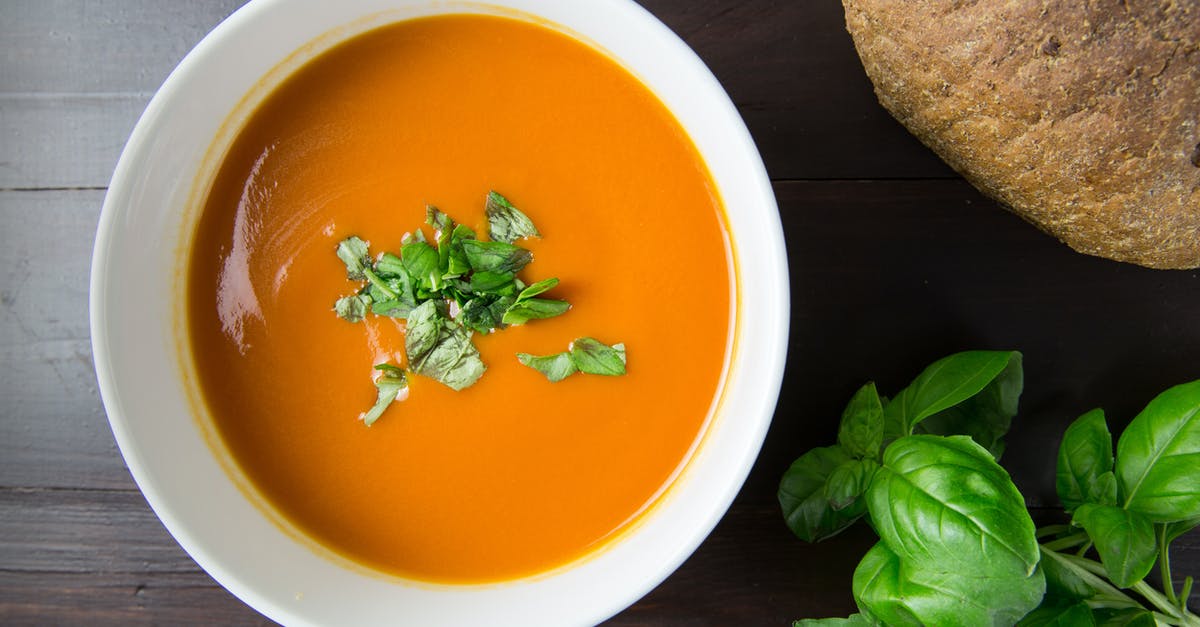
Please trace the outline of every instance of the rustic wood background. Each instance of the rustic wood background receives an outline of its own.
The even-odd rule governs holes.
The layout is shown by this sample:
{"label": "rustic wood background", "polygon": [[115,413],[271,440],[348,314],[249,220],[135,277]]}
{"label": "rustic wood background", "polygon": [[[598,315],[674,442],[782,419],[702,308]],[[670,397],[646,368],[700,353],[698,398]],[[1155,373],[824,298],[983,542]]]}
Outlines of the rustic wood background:
{"label": "rustic wood background", "polygon": [[[845,31],[838,0],[647,0],[643,4],[689,43],[723,82],[756,138],[775,186],[789,250],[793,310],[788,369],[775,420],[756,467],[733,507],[704,545],[667,582],[609,622],[613,625],[786,625],[797,618],[851,613],[850,574],[872,537],[863,529],[810,546],[789,535],[774,499],[778,479],[791,460],[810,447],[832,442],[841,405],[861,383],[874,378],[884,393],[900,388],[929,361],[956,350],[1013,347],[1026,353],[1027,389],[1004,461],[1033,507],[1053,511],[1053,459],[1062,428],[1083,411],[1102,405],[1119,430],[1157,391],[1200,376],[1200,279],[1196,271],[1154,271],[1078,255],[981,196],[904,131],[877,104]],[[152,93],[188,50],[241,3],[237,0],[0,0],[0,624],[256,624],[269,622],[214,583],[167,534],[138,492],[114,443],[97,391],[90,350],[87,305],[90,254],[102,198],[124,142]],[[1178,541],[1173,560],[1178,574],[1200,576],[1200,535],[1193,533]]]}

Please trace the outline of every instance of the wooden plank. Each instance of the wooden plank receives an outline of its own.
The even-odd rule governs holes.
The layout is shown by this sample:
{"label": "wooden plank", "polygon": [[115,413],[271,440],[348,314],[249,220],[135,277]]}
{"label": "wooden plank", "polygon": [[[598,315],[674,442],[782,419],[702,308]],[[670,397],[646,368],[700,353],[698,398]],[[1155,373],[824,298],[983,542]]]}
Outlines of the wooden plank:
{"label": "wooden plank", "polygon": [[161,2],[154,0],[6,0],[0,23],[0,90],[12,93],[141,93],[155,91],[171,70],[201,38],[241,4],[244,0],[207,0],[203,2]]}
{"label": "wooden plank", "polygon": [[101,188],[107,186],[127,138],[150,98],[150,93],[114,94],[15,95],[0,93],[0,147],[0,189],[75,188]]}
{"label": "wooden plank", "polygon": [[203,572],[143,574],[115,573],[87,573],[77,574],[16,572],[0,569],[0,623],[7,625],[210,625],[245,626],[274,624],[219,587]]}
{"label": "wooden plank", "polygon": [[0,294],[0,393],[0,487],[44,487],[131,488],[132,482],[115,445],[98,395],[89,339],[87,301],[92,241],[103,193],[97,191],[14,192],[0,192]]}
{"label": "wooden plank", "polygon": [[[95,624],[125,624],[129,620],[171,624],[201,622],[261,624],[265,621],[202,573],[165,532],[137,493],[118,491],[0,491],[0,622],[75,622],[84,617]],[[756,495],[754,503],[736,503],[706,542],[675,574],[637,603],[609,621],[609,625],[675,624],[681,625],[784,624],[801,617],[842,616],[854,611],[849,585],[856,563],[876,537],[862,524],[831,540],[815,544],[800,542],[787,531],[772,495]],[[1195,574],[1200,558],[1200,533],[1189,533],[1175,542],[1172,556],[1178,575]]]}
{"label": "wooden plank", "polygon": [[[107,185],[123,144],[148,99],[187,51],[239,3],[235,0],[178,6],[156,2],[39,2],[27,0],[9,6],[0,25],[0,77],[0,146],[0,188],[101,187]],[[690,6],[659,0],[645,4],[691,45],[726,87],[758,144],[771,176],[781,179],[904,177],[953,177],[954,173],[895,122],[877,103],[843,26],[840,3],[834,0],[806,3],[749,2],[736,5],[710,0]]]}
{"label": "wooden plank", "polygon": [[136,490],[0,489],[0,563],[5,571],[52,573],[192,573],[199,569],[174,541]]}

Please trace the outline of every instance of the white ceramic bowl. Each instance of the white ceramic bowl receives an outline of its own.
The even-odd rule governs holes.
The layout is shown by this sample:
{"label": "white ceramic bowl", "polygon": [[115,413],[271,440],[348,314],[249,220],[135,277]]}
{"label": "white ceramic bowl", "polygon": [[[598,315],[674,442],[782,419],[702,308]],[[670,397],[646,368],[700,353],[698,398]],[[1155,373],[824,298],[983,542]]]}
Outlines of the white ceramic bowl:
{"label": "white ceramic bowl", "polygon": [[[558,625],[597,623],[628,606],[669,576],[706,537],[732,502],[758,453],[772,415],[783,373],[789,315],[786,256],[773,191],[750,135],[719,83],[685,44],[645,10],[628,0],[502,0],[486,5],[439,0],[254,0],[222,23],[181,62],[150,103],[125,147],[104,203],[94,254],[91,282],[91,326],[97,375],[113,432],[133,476],[162,522],[188,553],[223,586],[268,617],[285,624]],[[723,399],[691,461],[656,507],[633,530],[589,558],[548,575],[498,585],[447,586],[398,582],[327,557],[273,522],[250,499],[218,459],[188,401],[178,299],[184,275],[185,236],[196,218],[211,147],[228,141],[241,111],[299,64],[344,39],[385,22],[438,13],[514,11],[538,17],[607,51],[646,83],[676,115],[705,158],[726,207],[735,250],[738,291],[733,356]]]}

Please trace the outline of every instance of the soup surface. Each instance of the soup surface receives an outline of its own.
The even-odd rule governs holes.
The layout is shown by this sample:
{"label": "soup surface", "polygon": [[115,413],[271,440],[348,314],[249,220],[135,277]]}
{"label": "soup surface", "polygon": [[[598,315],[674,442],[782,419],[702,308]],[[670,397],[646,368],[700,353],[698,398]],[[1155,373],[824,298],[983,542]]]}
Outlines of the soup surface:
{"label": "soup surface", "polygon": [[[499,581],[543,572],[588,554],[629,524],[662,493],[699,439],[720,385],[730,334],[730,256],[722,210],[703,161],[679,125],[652,93],[608,57],[553,29],[509,18],[463,15],[419,19],[374,30],[324,53],[289,77],[252,115],[226,154],[207,199],[193,243],[188,278],[188,326],[200,389],[218,434],[245,475],[275,510],[321,544],[364,565],[409,578],[456,583]],[[423,226],[426,202],[485,235],[484,198],[490,188],[500,192],[533,219],[543,238],[518,242],[535,254],[521,276],[527,283],[554,276],[562,281],[548,296],[572,302],[568,314],[473,338],[488,369],[477,384],[458,393],[431,379],[409,375],[409,399],[394,403],[371,428],[358,418],[375,400],[374,363],[403,363],[403,321],[374,315],[355,325],[334,316],[332,302],[358,289],[333,251],[350,234],[370,241],[373,253],[399,250],[402,235]],[[627,376],[576,375],[556,384],[519,363],[514,353],[555,354],[580,335],[628,346]]]}

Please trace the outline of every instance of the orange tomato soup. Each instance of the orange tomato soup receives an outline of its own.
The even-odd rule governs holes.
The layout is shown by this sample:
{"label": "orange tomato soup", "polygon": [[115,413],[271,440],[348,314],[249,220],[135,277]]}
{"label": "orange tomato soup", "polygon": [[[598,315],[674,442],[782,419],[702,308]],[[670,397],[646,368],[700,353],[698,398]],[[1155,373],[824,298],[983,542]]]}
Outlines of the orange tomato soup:
{"label": "orange tomato soup", "polygon": [[[509,18],[463,15],[418,19],[373,30],[320,55],[293,74],[255,110],[225,156],[205,202],[190,257],[187,313],[199,388],[219,437],[251,484],[290,523],[338,554],[387,573],[426,581],[463,583],[509,580],[553,569],[590,553],[628,526],[663,493],[698,441],[720,387],[730,337],[731,257],[722,209],[704,163],[675,119],[646,87],[604,54],[549,28]],[[458,393],[431,379],[409,374],[409,399],[393,404],[371,428],[358,418],[375,402],[374,363],[403,363],[403,321],[372,315],[355,325],[334,316],[333,301],[358,289],[334,253],[338,241],[355,234],[371,242],[371,253],[398,252],[403,234],[424,226],[426,202],[487,237],[484,198],[490,188],[503,194],[534,221],[543,238],[517,242],[535,255],[520,276],[528,283],[554,276],[562,283],[546,296],[572,302],[567,314],[473,337],[488,370],[476,385]],[[580,335],[628,346],[627,376],[575,375],[557,384],[519,363],[514,353],[555,354]]]}

